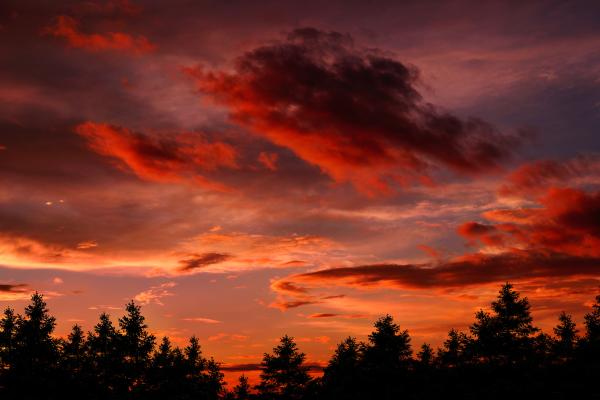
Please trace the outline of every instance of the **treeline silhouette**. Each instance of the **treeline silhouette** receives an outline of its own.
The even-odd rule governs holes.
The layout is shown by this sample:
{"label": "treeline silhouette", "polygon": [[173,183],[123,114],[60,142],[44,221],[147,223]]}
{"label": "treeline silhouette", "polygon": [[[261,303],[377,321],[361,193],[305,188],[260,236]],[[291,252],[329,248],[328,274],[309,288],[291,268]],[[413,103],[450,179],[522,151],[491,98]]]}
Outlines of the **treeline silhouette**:
{"label": "treeline silhouette", "polygon": [[600,294],[584,318],[584,328],[581,334],[571,316],[561,312],[552,335],[545,334],[533,325],[529,302],[507,283],[501,289],[489,312],[479,310],[467,333],[451,329],[442,347],[436,350],[424,343],[414,357],[408,330],[402,330],[389,314],[377,320],[367,342],[360,342],[350,336],[339,344],[320,378],[311,377],[302,352],[291,337],[284,336],[270,354],[265,353],[261,366],[260,383],[252,387],[244,375],[233,389],[227,391],[219,364],[203,356],[197,338],[192,337],[185,348],[174,347],[166,336],[158,343],[149,331],[138,305],[131,302],[125,308],[126,313],[115,326],[107,314],[103,313],[91,332],[86,333],[76,324],[66,339],[57,339],[52,336],[56,323],[40,294],[34,294],[23,315],[17,315],[11,307],[6,309],[0,322],[0,399],[174,399],[283,400],[424,399],[460,398],[465,399],[546,398],[557,399],[600,399]]}

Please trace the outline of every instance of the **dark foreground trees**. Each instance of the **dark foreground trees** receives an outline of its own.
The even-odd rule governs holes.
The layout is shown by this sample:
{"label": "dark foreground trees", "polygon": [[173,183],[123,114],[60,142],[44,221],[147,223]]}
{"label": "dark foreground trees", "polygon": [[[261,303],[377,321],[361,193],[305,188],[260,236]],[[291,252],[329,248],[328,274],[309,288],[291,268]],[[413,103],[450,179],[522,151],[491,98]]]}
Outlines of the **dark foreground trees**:
{"label": "dark foreground trees", "polygon": [[131,302],[126,307],[126,313],[119,321],[119,328],[115,327],[107,314],[102,314],[92,331],[86,334],[76,324],[66,339],[57,339],[52,336],[55,326],[55,319],[51,317],[41,295],[35,293],[23,316],[14,314],[12,309],[7,309],[0,323],[0,398],[17,399],[219,399],[223,392],[223,376],[214,362],[203,357],[197,339],[192,337],[184,352],[178,348],[172,348],[168,339],[164,338],[159,348],[155,350],[155,337],[149,333],[139,306]]}
{"label": "dark foreground trees", "polygon": [[435,351],[429,344],[421,344],[414,358],[409,332],[403,329],[388,314],[376,321],[366,343],[350,337],[340,342],[320,378],[311,377],[304,353],[299,350],[293,338],[285,335],[270,353],[265,353],[261,367],[260,382],[253,387],[244,375],[231,391],[225,390],[219,363],[203,357],[199,341],[193,336],[184,349],[176,348],[166,336],[158,342],[149,332],[139,306],[131,302],[125,308],[126,313],[115,326],[107,314],[102,314],[97,324],[87,334],[76,324],[66,339],[53,338],[55,319],[50,315],[41,295],[36,293],[22,315],[7,307],[0,320],[0,399],[177,399],[284,400],[433,399],[448,398],[485,399],[570,399],[575,398],[600,399],[597,380],[600,376],[600,294],[584,319],[583,328],[578,328],[570,315],[561,312],[551,337],[534,326],[527,298],[522,298],[509,283],[501,288],[490,310],[477,312],[468,333],[451,330],[442,346]]}

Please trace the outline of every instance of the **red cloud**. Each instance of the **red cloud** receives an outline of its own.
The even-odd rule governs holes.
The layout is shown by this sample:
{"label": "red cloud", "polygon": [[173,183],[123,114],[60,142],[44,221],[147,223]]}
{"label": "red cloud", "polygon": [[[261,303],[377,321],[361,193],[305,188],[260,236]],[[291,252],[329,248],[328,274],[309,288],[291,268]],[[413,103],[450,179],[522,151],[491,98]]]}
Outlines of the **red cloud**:
{"label": "red cloud", "polygon": [[587,175],[594,175],[600,172],[600,164],[598,158],[594,156],[580,156],[573,159],[563,161],[549,160],[540,160],[525,164],[521,166],[508,175],[506,184],[501,187],[499,192],[503,195],[529,195],[538,193],[545,190],[550,186],[556,186],[573,179]]}
{"label": "red cloud", "polygon": [[493,246],[503,246],[507,248],[533,249],[546,252],[558,252],[574,256],[585,256],[600,257],[600,192],[588,193],[578,189],[562,188],[550,188],[545,195],[538,200],[541,207],[512,210],[496,210],[487,212],[483,215],[489,219],[503,222],[498,224],[486,225],[474,222],[469,222],[458,227],[459,234],[471,240],[480,240],[484,245]]}
{"label": "red cloud", "polygon": [[277,170],[277,165],[278,157],[277,153],[260,152],[259,156],[258,161],[262,164],[268,169],[273,171]]}
{"label": "red cloud", "polygon": [[185,69],[194,78],[200,91],[229,108],[233,120],[277,144],[289,148],[306,161],[318,166],[336,181],[353,183],[359,189],[370,194],[389,191],[393,185],[415,182],[429,183],[429,168],[433,165],[468,174],[497,170],[501,161],[510,155],[517,139],[498,134],[489,124],[476,119],[462,120],[425,103],[416,89],[417,74],[414,69],[378,53],[356,49],[349,37],[333,32],[329,33],[307,28],[294,31],[285,42],[260,47],[244,54],[238,59],[233,72],[207,72],[201,67]]}
{"label": "red cloud", "polygon": [[62,15],[58,17],[56,24],[45,29],[45,33],[66,39],[70,46],[91,51],[102,51],[113,50],[130,52],[136,54],[141,54],[150,52],[155,50],[156,46],[143,36],[134,37],[128,34],[120,32],[111,32],[104,34],[89,34],[81,32],[79,28],[79,22],[71,17]]}
{"label": "red cloud", "polygon": [[318,286],[341,285],[356,287],[381,286],[403,288],[451,288],[509,281],[534,281],[541,278],[545,280],[567,281],[587,277],[600,278],[600,192],[587,192],[580,189],[566,188],[549,188],[545,194],[537,199],[538,204],[534,207],[515,210],[493,210],[482,214],[490,221],[486,223],[468,222],[458,227],[458,233],[469,240],[472,246],[482,246],[484,251],[464,255],[445,261],[438,260],[427,264],[383,264],[329,269],[294,275],[272,283],[271,288],[281,296],[292,297],[300,301],[311,300],[310,290]]}
{"label": "red cloud", "polygon": [[231,168],[237,168],[237,152],[228,144],[220,142],[207,142],[200,134],[186,133],[175,135],[163,135],[159,137],[153,137],[134,132],[126,128],[100,123],[87,122],[77,126],[75,130],[80,135],[86,139],[90,148],[100,154],[118,159],[139,177],[146,180],[162,182],[186,182],[217,190],[229,190],[224,185],[209,180],[196,171],[211,171],[220,167]]}

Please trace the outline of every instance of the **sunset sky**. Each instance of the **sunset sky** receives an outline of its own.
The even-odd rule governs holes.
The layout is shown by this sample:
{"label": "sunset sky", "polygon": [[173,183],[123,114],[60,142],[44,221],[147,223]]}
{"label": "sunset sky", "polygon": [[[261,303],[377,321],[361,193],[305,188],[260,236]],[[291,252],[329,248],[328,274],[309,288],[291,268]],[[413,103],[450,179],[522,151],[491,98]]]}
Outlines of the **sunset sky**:
{"label": "sunset sky", "polygon": [[104,310],[116,320],[130,298],[141,304],[152,332],[183,344],[195,333],[205,352],[231,369],[248,369],[286,333],[295,337],[311,363],[326,363],[336,343],[350,334],[364,340],[377,317],[388,312],[411,334],[415,348],[424,342],[439,345],[450,328],[466,329],[475,312],[492,301],[501,283],[509,281],[531,301],[536,323],[550,333],[560,310],[571,312],[578,324],[600,288],[600,8],[596,2],[524,2],[244,1],[8,0],[0,4],[0,306],[22,310],[33,291],[43,292],[58,323],[56,335],[65,335],[76,322],[89,331]]}

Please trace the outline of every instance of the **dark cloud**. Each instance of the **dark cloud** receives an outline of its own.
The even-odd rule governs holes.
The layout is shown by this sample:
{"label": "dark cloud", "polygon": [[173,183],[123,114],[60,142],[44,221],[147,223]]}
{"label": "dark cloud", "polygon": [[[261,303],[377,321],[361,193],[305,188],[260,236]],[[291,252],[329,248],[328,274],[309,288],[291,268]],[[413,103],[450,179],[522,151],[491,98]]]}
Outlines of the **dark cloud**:
{"label": "dark cloud", "polygon": [[[261,364],[257,363],[247,363],[243,364],[225,364],[220,366],[220,369],[227,372],[238,372],[259,371],[263,370]],[[308,362],[304,364],[309,370],[318,371],[323,370],[323,365],[313,362]]]}
{"label": "dark cloud", "polygon": [[194,78],[200,91],[229,108],[233,120],[281,146],[288,147],[305,160],[318,166],[337,181],[348,181],[369,192],[387,191],[391,183],[405,183],[416,180],[427,183],[431,164],[461,173],[472,174],[495,170],[509,156],[519,140],[499,133],[489,124],[478,119],[462,119],[424,102],[417,88],[418,74],[415,69],[378,52],[356,48],[350,36],[308,28],[294,30],[284,42],[259,47],[238,58],[233,72],[208,72],[201,67],[185,69]]}
{"label": "dark cloud", "polygon": [[339,314],[327,313],[315,313],[317,314],[312,314],[308,317],[311,318],[330,318],[339,316]]}
{"label": "dark cloud", "polygon": [[600,272],[600,257],[580,257],[557,254],[539,254],[514,252],[497,255],[472,254],[457,260],[437,265],[428,264],[418,265],[409,264],[405,265],[390,264],[335,268],[291,276],[285,280],[296,285],[306,284],[307,287],[316,286],[343,285],[359,287],[378,286],[378,285],[402,288],[449,288],[509,281],[525,280],[535,278],[552,278],[582,276],[598,276]]}
{"label": "dark cloud", "polygon": [[26,288],[29,286],[25,284],[0,284],[0,292],[17,293],[24,292],[28,290]]}
{"label": "dark cloud", "polygon": [[261,364],[255,363],[247,363],[245,364],[228,364],[220,365],[220,369],[227,372],[241,372],[256,371],[260,371],[261,369]]}
{"label": "dark cloud", "polygon": [[214,253],[204,253],[202,254],[191,254],[188,258],[178,261],[182,265],[179,271],[191,271],[196,269],[200,269],[210,265],[221,263],[231,258],[232,256],[228,254]]}
{"label": "dark cloud", "polygon": [[[294,301],[277,301],[271,304],[270,307],[276,308],[282,311],[285,311],[289,309],[296,308],[307,305],[317,304],[321,303],[319,301],[309,300],[298,300]],[[304,292],[309,292],[305,288]]]}

